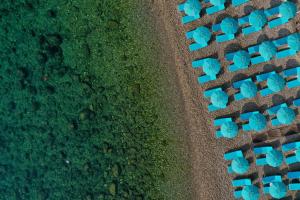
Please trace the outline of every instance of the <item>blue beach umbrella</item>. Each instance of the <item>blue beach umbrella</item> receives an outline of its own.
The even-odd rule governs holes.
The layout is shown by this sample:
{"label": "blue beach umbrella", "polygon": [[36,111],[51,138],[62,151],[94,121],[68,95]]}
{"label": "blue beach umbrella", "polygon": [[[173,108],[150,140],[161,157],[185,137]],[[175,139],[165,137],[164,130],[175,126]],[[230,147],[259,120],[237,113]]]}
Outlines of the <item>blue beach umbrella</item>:
{"label": "blue beach umbrella", "polygon": [[283,161],[283,156],[281,152],[275,149],[274,149],[270,151],[266,154],[266,160],[267,164],[273,167],[277,167],[281,166],[281,165]]}
{"label": "blue beach umbrella", "polygon": [[211,38],[211,34],[210,30],[206,27],[204,26],[200,26],[202,27],[199,27],[194,31],[193,36],[194,40],[199,44],[206,43],[208,43]]}
{"label": "blue beach umbrella", "polygon": [[210,3],[216,6],[224,5],[226,1],[227,0],[210,0]]}
{"label": "blue beach umbrella", "polygon": [[217,75],[220,71],[221,70],[221,66],[218,60],[217,59],[209,58],[210,59],[206,59],[203,65],[203,69],[204,73],[208,75],[209,76],[213,76]]}
{"label": "blue beach umbrella", "polygon": [[295,112],[291,108],[285,107],[283,107],[278,110],[276,115],[278,120],[281,124],[290,124],[294,121],[295,117]]}
{"label": "blue beach umbrella", "polygon": [[282,182],[273,182],[275,183],[270,183],[270,185],[269,192],[272,197],[276,199],[280,199],[286,196],[287,190],[286,185]]}
{"label": "blue beach umbrella", "polygon": [[248,161],[244,158],[243,157],[239,157],[234,159],[233,160],[231,165],[233,172],[234,172],[238,174],[242,174],[246,173],[249,169],[250,166]]}
{"label": "blue beach umbrella", "polygon": [[242,84],[240,88],[241,93],[244,97],[248,98],[252,98],[256,96],[257,92],[257,86],[251,81],[247,81],[243,83]]}
{"label": "blue beach umbrella", "polygon": [[235,18],[228,17],[224,19],[223,19],[220,26],[221,26],[221,29],[223,33],[228,34],[235,34],[238,30],[239,27],[238,24],[237,20],[233,19]]}
{"label": "blue beach umbrella", "polygon": [[277,49],[275,45],[274,46],[273,42],[269,41],[266,41],[262,43],[259,46],[259,52],[264,59],[269,60],[273,57],[274,57],[277,51]]}
{"label": "blue beach umbrella", "polygon": [[300,50],[300,35],[299,33],[295,33],[290,35],[289,35],[287,39],[288,46],[293,50],[298,51]]}
{"label": "blue beach umbrella", "polygon": [[233,61],[234,65],[235,65],[240,68],[248,66],[250,63],[250,56],[248,52],[243,50],[241,50],[239,51],[234,54]]}
{"label": "blue beach umbrella", "polygon": [[287,1],[283,3],[279,6],[279,12],[282,18],[287,19],[287,20],[295,17],[296,16],[297,8],[295,4],[295,3],[288,1]]}
{"label": "blue beach umbrella", "polygon": [[227,93],[226,93],[223,91],[218,91],[214,92],[211,96],[211,101],[212,105],[213,105],[218,108],[226,108],[228,101],[228,97]]}
{"label": "blue beach umbrella", "polygon": [[252,114],[249,119],[249,126],[250,126],[252,130],[259,131],[260,131],[266,128],[267,122],[265,116],[259,113],[255,113],[257,114]]}
{"label": "blue beach umbrella", "polygon": [[200,4],[199,0],[187,0],[185,4],[184,5],[184,11],[186,14],[186,15],[194,17],[198,17],[200,16],[200,12],[202,8],[201,4]]}
{"label": "blue beach umbrella", "polygon": [[238,127],[236,123],[232,122],[226,122],[222,124],[220,129],[222,136],[224,136],[226,138],[235,138],[237,136],[238,132]]}
{"label": "blue beach umbrella", "polygon": [[257,187],[253,185],[248,185],[250,186],[245,186],[242,191],[242,196],[244,200],[258,200],[260,196],[258,187]]}
{"label": "blue beach umbrella", "polygon": [[267,85],[270,90],[274,92],[278,92],[284,89],[285,85],[285,81],[283,77],[278,74],[272,74],[267,80]]}
{"label": "blue beach umbrella", "polygon": [[263,27],[267,22],[268,21],[266,16],[264,12],[265,11],[260,10],[256,10],[252,12],[249,17],[249,21],[250,25],[251,25],[258,28]]}

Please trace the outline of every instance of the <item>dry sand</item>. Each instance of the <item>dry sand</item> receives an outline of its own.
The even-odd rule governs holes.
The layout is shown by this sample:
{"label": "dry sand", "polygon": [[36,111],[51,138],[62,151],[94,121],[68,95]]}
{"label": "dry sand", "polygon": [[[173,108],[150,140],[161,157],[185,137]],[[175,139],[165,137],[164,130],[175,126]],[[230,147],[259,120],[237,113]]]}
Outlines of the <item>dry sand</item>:
{"label": "dry sand", "polygon": [[[215,139],[214,135],[215,129],[212,125],[214,118],[227,115],[236,116],[241,112],[250,111],[257,109],[263,110],[270,106],[285,102],[290,102],[294,98],[299,97],[300,94],[297,88],[286,91],[264,98],[259,96],[251,100],[245,100],[238,102],[231,101],[229,108],[209,114],[207,110],[208,101],[203,97],[203,93],[206,89],[218,86],[229,87],[234,80],[239,80],[244,77],[271,70],[279,70],[289,67],[294,67],[299,66],[300,61],[299,57],[294,57],[277,61],[271,61],[267,63],[254,66],[248,69],[234,73],[229,73],[226,67],[229,63],[223,59],[225,52],[229,52],[250,46],[267,39],[273,39],[284,36],[297,31],[299,27],[299,17],[297,17],[289,23],[278,28],[271,30],[267,27],[262,31],[245,37],[240,34],[236,40],[219,44],[212,42],[208,47],[190,54],[188,50],[189,41],[185,39],[185,33],[201,25],[212,24],[218,22],[225,17],[229,15],[236,17],[244,16],[256,8],[268,8],[277,4],[281,1],[259,0],[255,0],[236,8],[230,7],[225,11],[220,12],[212,16],[206,15],[199,20],[187,25],[182,25],[180,22],[182,15],[177,9],[177,5],[184,0],[152,0],[154,13],[158,13],[157,19],[165,31],[160,33],[167,43],[165,50],[174,64],[172,75],[176,76],[178,88],[177,94],[181,99],[181,107],[182,117],[185,121],[185,135],[188,145],[188,151],[191,167],[191,175],[192,179],[190,183],[192,199],[203,200],[229,200],[234,199],[231,185],[231,181],[234,176],[229,176],[226,171],[227,165],[223,159],[223,154],[230,149],[253,145],[252,141],[257,142],[268,140],[279,139],[291,130],[298,131],[298,126],[285,127],[272,130],[270,126],[268,132],[260,134],[246,133],[239,134],[238,138],[233,140]],[[223,72],[217,81],[200,86],[197,82],[197,77],[202,73],[200,69],[192,69],[191,62],[196,59],[203,58],[213,56],[220,58],[223,68]],[[251,170],[258,179],[265,172],[252,166]],[[226,89],[230,94],[234,94],[233,88]],[[264,197],[261,199],[268,199]]]}

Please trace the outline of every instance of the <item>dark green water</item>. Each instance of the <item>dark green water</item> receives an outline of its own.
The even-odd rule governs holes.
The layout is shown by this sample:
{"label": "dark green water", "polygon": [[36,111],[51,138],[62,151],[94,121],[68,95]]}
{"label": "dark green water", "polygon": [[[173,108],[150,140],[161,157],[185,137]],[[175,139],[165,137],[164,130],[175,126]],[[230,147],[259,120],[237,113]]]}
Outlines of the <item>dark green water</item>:
{"label": "dark green water", "polygon": [[181,164],[174,156],[176,142],[171,138],[168,117],[164,109],[164,104],[158,95],[161,91],[158,84],[163,78],[153,56],[155,51],[155,44],[147,35],[147,24],[138,26],[140,14],[135,14],[138,8],[134,0],[60,0],[5,0],[0,2],[0,92],[1,96],[0,117],[0,199],[44,200],[71,199],[99,200],[104,199],[173,199],[177,197],[169,189],[178,179],[169,176],[179,176]]}

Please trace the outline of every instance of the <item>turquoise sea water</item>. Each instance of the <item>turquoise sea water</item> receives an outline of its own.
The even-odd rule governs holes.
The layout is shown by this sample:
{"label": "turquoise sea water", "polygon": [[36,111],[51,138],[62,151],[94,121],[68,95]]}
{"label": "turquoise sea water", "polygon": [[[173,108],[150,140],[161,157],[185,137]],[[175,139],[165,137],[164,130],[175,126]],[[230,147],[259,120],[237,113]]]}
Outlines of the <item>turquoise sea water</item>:
{"label": "turquoise sea water", "polygon": [[153,43],[143,32],[142,27],[147,25],[137,26],[139,16],[135,12],[138,8],[134,0],[121,0],[117,1],[105,0],[64,0],[60,1],[36,0],[11,0],[0,2],[0,92],[1,96],[0,113],[0,199],[50,199],[97,199],[168,199],[168,168],[171,164],[174,171],[180,164],[171,156],[174,145],[170,137],[167,118],[163,110],[163,103],[158,96],[157,84],[161,77],[159,66],[152,66],[151,54],[155,51]]}

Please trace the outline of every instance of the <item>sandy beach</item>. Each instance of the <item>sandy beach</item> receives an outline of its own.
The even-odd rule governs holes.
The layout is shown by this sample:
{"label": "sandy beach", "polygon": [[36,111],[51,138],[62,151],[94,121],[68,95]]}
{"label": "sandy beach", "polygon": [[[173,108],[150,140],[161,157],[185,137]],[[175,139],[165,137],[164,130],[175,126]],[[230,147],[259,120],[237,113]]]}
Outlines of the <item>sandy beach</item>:
{"label": "sandy beach", "polygon": [[[201,19],[187,25],[182,25],[180,21],[183,14],[177,11],[177,4],[184,2],[181,0],[160,0],[153,1],[155,12],[158,13],[157,19],[164,29],[164,33],[160,33],[170,48],[165,49],[172,58],[174,64],[172,73],[176,76],[178,87],[177,95],[181,97],[182,117],[185,122],[185,135],[188,145],[188,154],[191,166],[191,174],[192,180],[190,184],[192,199],[203,200],[227,200],[234,199],[231,184],[232,177],[228,175],[226,169],[227,165],[223,159],[223,154],[232,149],[242,147],[248,147],[258,142],[281,138],[288,132],[292,130],[297,131],[297,126],[284,127],[272,130],[269,126],[267,132],[258,134],[242,133],[235,140],[216,139],[214,135],[215,130],[212,125],[215,118],[228,115],[235,116],[240,113],[260,109],[262,110],[275,104],[286,102],[291,102],[292,98],[300,97],[297,88],[283,91],[275,95],[271,95],[267,97],[258,96],[254,99],[235,102],[231,99],[230,107],[224,110],[211,113],[207,112],[207,106],[209,102],[202,96],[204,90],[218,86],[223,86],[228,88],[229,94],[233,94],[234,90],[229,87],[233,81],[249,76],[268,71],[298,66],[300,59],[296,57],[273,61],[251,67],[249,69],[234,73],[229,73],[226,67],[229,63],[224,58],[225,52],[230,52],[253,45],[267,39],[274,39],[288,35],[299,30],[299,16],[287,24],[271,30],[267,26],[261,31],[245,37],[240,32],[236,40],[231,41],[218,44],[214,41],[207,47],[198,51],[191,53],[188,50],[189,41],[185,38],[185,33],[190,30],[194,29],[201,25],[213,24],[220,21],[227,16],[240,17],[250,13],[252,10],[272,7],[281,3],[277,1],[268,1],[254,0],[241,6],[236,8],[229,6],[226,10],[211,16],[204,15]],[[217,81],[203,85],[199,85],[196,78],[202,73],[200,69],[192,69],[191,62],[196,59],[203,58],[210,56],[218,57],[221,61],[222,67],[222,72]],[[259,170],[252,167],[249,173],[254,173]]]}

